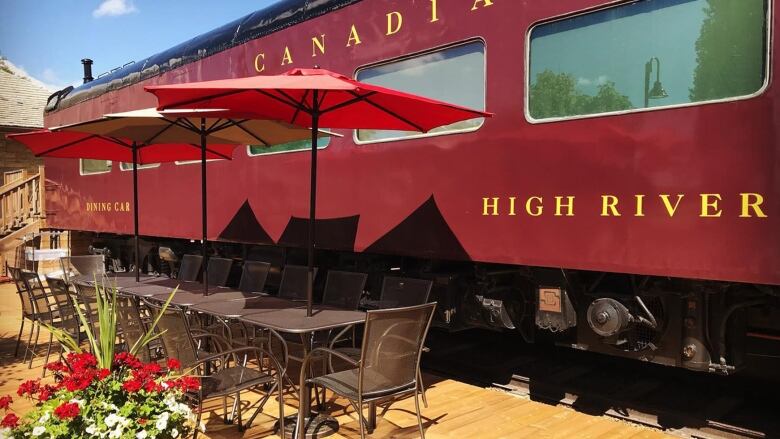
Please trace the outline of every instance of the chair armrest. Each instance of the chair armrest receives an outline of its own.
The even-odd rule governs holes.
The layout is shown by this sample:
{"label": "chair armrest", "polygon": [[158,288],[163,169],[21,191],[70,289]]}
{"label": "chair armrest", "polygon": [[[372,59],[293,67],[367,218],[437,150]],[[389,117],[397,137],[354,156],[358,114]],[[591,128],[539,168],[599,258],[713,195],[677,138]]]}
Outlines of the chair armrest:
{"label": "chair armrest", "polygon": [[198,359],[198,361],[191,366],[191,370],[217,359],[222,359],[228,356],[232,356],[235,362],[238,364],[238,354],[242,352],[246,352],[265,353],[273,364],[278,373],[283,374],[284,370],[276,359],[267,350],[253,346],[247,346],[233,349],[215,354],[210,355],[206,357]]}
{"label": "chair armrest", "polygon": [[306,356],[303,363],[302,367],[302,371],[306,372],[305,371],[309,361],[315,353],[322,352],[335,356],[351,364],[351,365],[358,366],[360,363],[360,361],[356,361],[348,356],[336,350],[328,348],[321,347],[317,347],[310,351]]}

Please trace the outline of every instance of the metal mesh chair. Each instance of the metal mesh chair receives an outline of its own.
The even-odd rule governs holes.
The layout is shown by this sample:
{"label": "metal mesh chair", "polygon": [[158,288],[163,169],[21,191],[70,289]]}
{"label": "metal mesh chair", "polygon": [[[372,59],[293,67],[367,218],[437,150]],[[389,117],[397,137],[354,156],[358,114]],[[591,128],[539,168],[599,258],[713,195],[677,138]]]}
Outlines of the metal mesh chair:
{"label": "metal mesh chair", "polygon": [[21,302],[21,306],[22,314],[21,323],[14,353],[14,357],[17,357],[23,331],[26,320],[29,320],[32,326],[30,333],[30,338],[27,343],[28,347],[30,343],[33,331],[31,330],[35,327],[36,317],[35,308],[29,292],[21,276],[21,269],[15,267],[7,266],[7,271],[14,283]]}
{"label": "metal mesh chair", "polygon": [[383,280],[382,290],[380,296],[380,308],[390,308],[405,307],[423,304],[428,302],[433,283],[431,280],[386,276]]}
{"label": "metal mesh chair", "polygon": [[87,321],[91,328],[92,332],[95,337],[99,337],[99,319],[97,305],[97,297],[96,286],[90,286],[79,283],[72,283],[74,288],[77,300]]}
{"label": "metal mesh chair", "polygon": [[324,305],[353,310],[357,309],[368,277],[368,274],[333,270],[329,270],[327,275],[324,293],[322,303]]}
{"label": "metal mesh chair", "polygon": [[270,268],[270,263],[258,261],[245,261],[243,265],[242,273],[238,288],[241,292],[256,293],[262,293],[264,289]]}
{"label": "metal mesh chair", "polygon": [[[237,412],[239,431],[249,427],[256,416],[261,410],[274,391],[278,389],[280,423],[283,429],[284,417],[284,410],[282,378],[284,370],[275,358],[265,349],[253,346],[247,346],[231,349],[226,340],[218,335],[191,329],[184,310],[170,305],[164,312],[159,304],[144,299],[144,304],[159,316],[158,327],[163,347],[167,357],[179,359],[184,370],[194,369],[201,378],[201,387],[197,394],[187,395],[195,400],[198,406],[196,426],[200,424],[203,400],[223,396],[223,407],[227,417],[227,406],[225,397],[235,395],[234,407]],[[240,400],[240,391],[255,390],[265,394],[257,409],[246,425],[242,425],[242,416]],[[269,367],[262,368],[264,359]],[[213,349],[206,350],[207,346]],[[252,367],[253,362],[257,367]]]}
{"label": "metal mesh chair", "polygon": [[177,274],[176,278],[185,281],[197,281],[199,275],[201,270],[203,259],[201,255],[184,254],[182,258]]}
{"label": "metal mesh chair", "polygon": [[214,286],[220,286],[224,287],[227,283],[231,268],[233,263],[232,259],[220,258],[213,257],[208,259],[207,276],[209,285]]}
{"label": "metal mesh chair", "polygon": [[105,259],[104,255],[83,255],[81,256],[72,256],[60,258],[60,262],[66,282],[71,283],[71,276],[81,275],[91,277],[95,276],[100,277],[106,273],[105,268]]}
{"label": "metal mesh chair", "polygon": [[[329,348],[315,348],[307,356],[301,368],[300,391],[300,399],[308,396],[308,386],[321,386],[349,400],[359,415],[361,439],[365,437],[365,420],[362,409],[365,404],[369,404],[371,422],[368,428],[373,428],[375,404],[379,402],[390,402],[402,396],[414,396],[416,412],[420,434],[424,439],[424,434],[418,396],[419,390],[419,363],[424,341],[431,323],[436,303],[402,308],[368,311],[366,318],[360,358],[358,361]],[[338,357],[354,366],[352,369],[311,378],[306,377],[309,362],[324,354]],[[304,439],[304,432],[302,428],[297,432],[299,439]],[[298,425],[304,425],[301,412],[299,412]]]}
{"label": "metal mesh chair", "polygon": [[[28,369],[32,367],[32,363],[36,353],[41,325],[49,325],[64,331],[71,335],[74,339],[78,339],[78,332],[79,327],[77,318],[72,309],[58,309],[58,302],[46,288],[36,272],[22,270],[20,274],[25,285],[30,294],[36,313],[36,333],[32,348],[27,350],[31,353]],[[53,343],[53,334],[49,331],[49,337],[44,365],[48,363]],[[46,369],[44,367],[43,375]]]}
{"label": "metal mesh chair", "polygon": [[[278,297],[293,300],[306,300],[308,276],[308,267],[295,265],[286,265],[283,270],[282,277],[279,289]],[[314,266],[314,277],[316,278],[318,268]]]}
{"label": "metal mesh chair", "polygon": [[[146,333],[148,328],[143,319],[141,313],[137,299],[132,296],[121,293],[117,295],[117,321],[121,330],[122,338],[126,350],[129,351]],[[145,363],[151,362],[153,357],[149,345],[143,347],[137,352],[137,356]]]}

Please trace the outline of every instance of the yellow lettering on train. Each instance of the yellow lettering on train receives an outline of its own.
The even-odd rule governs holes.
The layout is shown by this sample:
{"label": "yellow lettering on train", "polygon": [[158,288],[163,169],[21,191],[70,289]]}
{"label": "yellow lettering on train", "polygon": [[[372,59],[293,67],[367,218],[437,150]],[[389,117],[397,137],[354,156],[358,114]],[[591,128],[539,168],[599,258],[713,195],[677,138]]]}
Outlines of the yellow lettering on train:
{"label": "yellow lettering on train", "polygon": [[[538,196],[534,196],[528,198],[525,205],[526,211],[530,216],[537,217],[543,215],[543,198]],[[535,203],[533,202],[538,202],[534,205],[531,205]]]}
{"label": "yellow lettering on train", "polygon": [[684,197],[684,194],[677,194],[677,200],[673,206],[670,201],[670,194],[662,194],[658,197],[660,197],[668,213],[670,218],[674,216],[679,205],[681,201]]}
{"label": "yellow lettering on train", "polygon": [[478,5],[483,2],[483,7],[487,7],[493,5],[493,1],[491,0],[475,0],[473,7],[472,6],[471,11],[474,11],[478,9]]}
{"label": "yellow lettering on train", "polygon": [[265,59],[265,54],[263,53],[258,53],[255,58],[254,61],[254,66],[257,73],[262,73],[265,69],[264,61]]}
{"label": "yellow lettering on train", "polygon": [[722,199],[721,194],[700,194],[701,200],[701,212],[700,217],[710,218],[711,217],[720,217],[722,214],[722,209],[719,209],[718,204]]}
{"label": "yellow lettering on train", "polygon": [[[490,215],[495,216],[499,216],[498,209],[499,197],[484,197],[483,200],[483,216],[488,216]],[[487,212],[492,209],[492,214]]]}
{"label": "yellow lettering on train", "polygon": [[611,195],[602,195],[602,211],[600,216],[604,217],[609,216],[622,216],[617,209],[618,201],[619,203],[618,197]]}
{"label": "yellow lettering on train", "polygon": [[636,212],[634,216],[639,217],[643,217],[645,216],[644,211],[644,201],[645,195],[635,195],[636,203]]}
{"label": "yellow lettering on train", "polygon": [[740,193],[741,199],[741,211],[740,218],[749,218],[753,216],[749,213],[751,208],[756,217],[767,218],[767,216],[760,207],[764,201],[764,197],[757,193]]}
{"label": "yellow lettering on train", "polygon": [[346,47],[351,47],[353,42],[355,46],[361,44],[362,42],[360,38],[356,28],[354,24],[351,27],[351,28]]}
{"label": "yellow lettering on train", "polygon": [[325,53],[325,34],[321,34],[321,39],[317,37],[312,37],[312,57],[317,57],[317,51],[324,55]]}
{"label": "yellow lettering on train", "polygon": [[403,17],[400,12],[395,11],[387,14],[387,31],[386,35],[389,36],[399,32],[403,24]]}
{"label": "yellow lettering on train", "polygon": [[564,216],[561,212],[563,207],[566,207],[566,212],[565,216],[574,216],[574,202],[575,196],[566,196],[567,201],[566,203],[562,203],[563,197],[557,195],[555,198],[556,201],[555,216]]}
{"label": "yellow lettering on train", "polygon": [[430,22],[435,22],[439,20],[437,13],[437,0],[430,0],[431,2],[431,18]]}
{"label": "yellow lettering on train", "polygon": [[281,65],[283,66],[287,64],[292,64],[293,62],[292,56],[288,46],[285,46],[284,53]]}

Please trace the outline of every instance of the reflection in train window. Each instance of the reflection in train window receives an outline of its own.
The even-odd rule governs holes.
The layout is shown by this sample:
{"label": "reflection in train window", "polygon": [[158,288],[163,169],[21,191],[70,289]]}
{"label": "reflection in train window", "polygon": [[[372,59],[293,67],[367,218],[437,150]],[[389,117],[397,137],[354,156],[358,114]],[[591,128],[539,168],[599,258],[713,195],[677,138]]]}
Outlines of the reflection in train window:
{"label": "reflection in train window", "polygon": [[[137,167],[138,170],[145,169],[155,168],[160,166],[160,163],[153,163],[149,164],[138,164]],[[132,171],[133,167],[132,163],[121,162],[120,165],[120,169],[123,171]]]}
{"label": "reflection in train window", "polygon": [[767,51],[767,0],[644,0],[535,26],[531,31],[528,77],[530,83],[527,91],[529,116],[536,120],[561,118],[705,102],[753,95],[763,88],[766,79]]}
{"label": "reflection in train window", "polygon": [[111,171],[112,162],[105,160],[79,159],[80,175],[89,175],[106,173]]}
{"label": "reflection in train window", "polygon": [[[437,50],[401,60],[360,69],[355,75],[358,81],[395,89],[480,110],[485,110],[485,46],[483,41],[475,41]],[[476,118],[433,129],[427,134],[404,131],[374,130],[356,130],[356,137],[359,142],[372,142],[476,130],[482,125],[484,118]]]}
{"label": "reflection in train window", "polygon": [[[264,155],[278,153],[301,151],[307,151],[311,149],[311,140],[300,140],[271,146],[253,145],[248,145],[247,152],[249,156]],[[318,149],[324,149],[330,142],[330,137],[319,137],[317,145]]]}

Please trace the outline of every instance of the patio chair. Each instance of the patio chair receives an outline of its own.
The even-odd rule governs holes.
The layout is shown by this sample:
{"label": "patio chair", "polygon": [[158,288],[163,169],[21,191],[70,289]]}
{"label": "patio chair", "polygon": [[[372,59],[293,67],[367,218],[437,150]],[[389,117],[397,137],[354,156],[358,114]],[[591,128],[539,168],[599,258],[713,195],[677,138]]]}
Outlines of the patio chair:
{"label": "patio chair", "polygon": [[96,286],[91,286],[79,283],[73,283],[72,286],[74,287],[75,295],[83,314],[91,328],[92,332],[95,337],[99,337],[99,318],[97,306]]}
{"label": "patio chair", "polygon": [[200,273],[203,260],[203,256],[199,255],[185,254],[182,258],[176,277],[178,279],[185,281],[197,281],[198,277]]}
{"label": "patio chair", "polygon": [[[20,274],[25,285],[30,294],[36,313],[36,335],[31,350],[28,345],[28,350],[31,354],[28,368],[32,368],[32,363],[37,351],[40,332],[40,327],[44,325],[49,325],[59,329],[67,333],[77,340],[79,335],[79,327],[77,318],[72,308],[59,308],[58,300],[46,289],[37,273],[29,271],[22,270]],[[48,363],[53,343],[53,334],[49,331],[49,338],[44,365]],[[42,374],[45,375],[45,367]]]}
{"label": "patio chair", "polygon": [[64,278],[70,285],[72,276],[81,275],[91,277],[95,276],[100,277],[106,273],[105,268],[105,256],[101,254],[97,255],[85,255],[64,257],[60,258],[60,262]]}
{"label": "patio chair", "polygon": [[[384,309],[395,307],[404,307],[424,304],[428,302],[433,283],[431,280],[409,278],[390,276],[386,276],[383,280],[382,289],[380,293],[379,308]],[[336,344],[344,340],[349,328],[346,328],[330,340],[329,348],[338,350],[342,354],[346,355],[354,360],[358,359],[360,355],[360,349],[354,347],[336,347]],[[424,384],[422,380],[420,371],[418,371],[418,378],[424,406],[428,408],[428,403]],[[334,371],[332,360],[330,358],[328,364],[330,373]],[[427,348],[423,347],[424,352],[428,352]]]}
{"label": "patio chair", "polygon": [[322,304],[344,309],[353,310],[357,309],[368,278],[368,274],[333,270],[329,270],[327,275],[324,293],[323,294]]}
{"label": "patio chair", "polygon": [[[148,329],[143,317],[141,311],[138,301],[134,296],[118,293],[117,296],[117,320],[122,336],[124,346],[124,350],[129,351],[146,333]],[[160,359],[158,355],[153,355],[156,351],[155,346],[159,347],[157,340],[153,340],[150,344],[141,348],[135,355],[145,363]]]}
{"label": "patio chair", "polygon": [[[286,265],[283,271],[279,289],[278,297],[293,300],[299,300],[304,301],[307,299],[308,266]],[[318,268],[314,266],[314,277],[316,278]]]}
{"label": "patio chair", "polygon": [[[368,311],[365,323],[360,359],[355,360],[335,350],[321,347],[313,349],[307,356],[301,368],[300,387],[300,396],[301,400],[309,395],[308,388],[312,386],[321,386],[350,401],[358,414],[361,438],[365,438],[366,427],[373,429],[376,403],[391,403],[401,397],[415,396],[415,407],[420,435],[424,439],[424,433],[419,402],[420,383],[419,376],[419,364],[424,341],[431,323],[436,303],[431,303],[411,307]],[[351,364],[354,368],[311,378],[306,377],[310,361],[323,355],[335,356]],[[363,406],[369,404],[369,422],[363,415]],[[297,439],[304,439],[304,430],[299,429]],[[299,412],[298,425],[304,425],[302,418],[303,414]]]}
{"label": "patio chair", "polygon": [[241,278],[239,284],[238,289],[243,292],[252,293],[263,293],[270,268],[270,263],[258,261],[244,261]]}
{"label": "patio chair", "polygon": [[208,259],[207,276],[208,282],[210,286],[219,286],[224,287],[227,283],[227,282],[233,262],[231,259],[213,257]]}
{"label": "patio chair", "polygon": [[29,338],[27,345],[29,346],[36,321],[36,317],[35,308],[29,292],[21,276],[22,269],[10,266],[7,266],[7,271],[14,283],[21,303],[22,316],[21,323],[14,353],[14,357],[18,357],[18,352],[25,323],[25,321],[29,321],[31,326]]}
{"label": "patio chair", "polygon": [[[239,431],[249,428],[253,420],[273,394],[274,390],[278,390],[279,406],[279,421],[283,429],[284,417],[284,408],[282,379],[284,370],[277,360],[265,349],[253,346],[231,348],[223,338],[215,334],[190,328],[184,309],[170,305],[164,312],[158,303],[143,299],[143,303],[159,317],[158,328],[161,334],[160,338],[167,358],[176,358],[181,362],[183,371],[193,369],[201,379],[201,387],[199,391],[188,395],[198,405],[196,425],[200,424],[203,400],[222,397],[226,420],[227,410],[226,396],[235,395],[234,406],[237,413]],[[242,425],[242,408],[240,402],[240,392],[252,390],[258,391],[264,394],[257,409],[246,425]],[[263,359],[267,359],[269,367],[262,368]],[[254,361],[257,367],[251,366]],[[197,428],[194,437],[198,435]]]}

